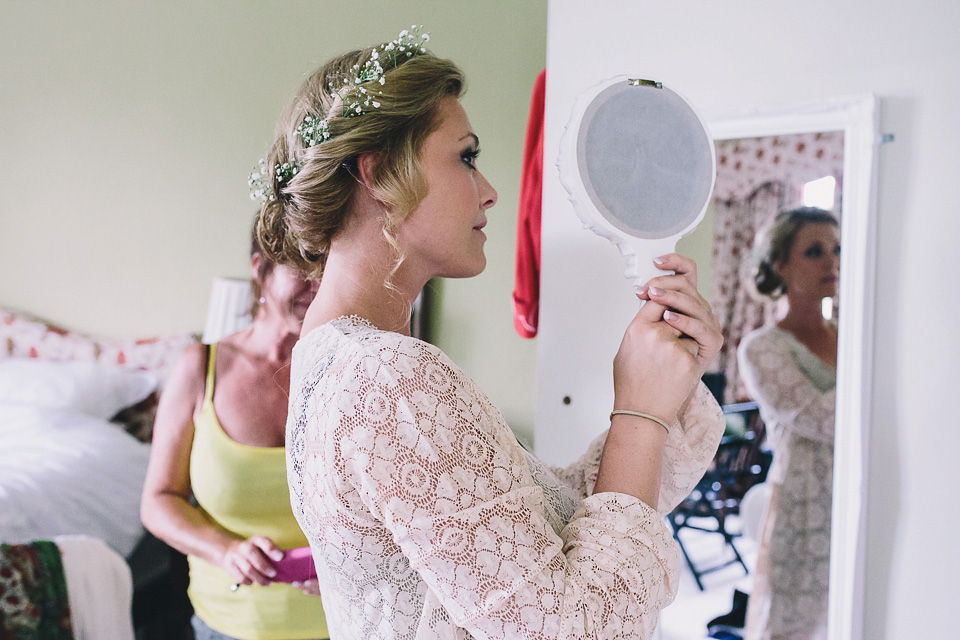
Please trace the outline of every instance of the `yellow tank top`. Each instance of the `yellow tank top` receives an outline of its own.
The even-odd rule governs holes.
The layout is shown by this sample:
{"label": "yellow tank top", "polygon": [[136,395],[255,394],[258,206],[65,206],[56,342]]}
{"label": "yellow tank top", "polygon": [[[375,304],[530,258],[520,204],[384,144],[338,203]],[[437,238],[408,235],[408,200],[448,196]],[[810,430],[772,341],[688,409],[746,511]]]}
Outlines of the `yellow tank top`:
{"label": "yellow tank top", "polygon": [[[213,402],[216,345],[210,345],[204,399],[196,424],[190,459],[190,479],[193,493],[199,507],[213,521],[241,538],[257,535],[268,537],[283,551],[308,544],[292,512],[286,476],[284,447],[250,447],[232,440],[223,430],[215,413]],[[190,575],[188,594],[197,615],[210,627],[224,634],[245,640],[285,640],[328,637],[328,632],[320,598],[305,594],[287,583],[272,583],[265,587],[254,584],[231,591],[234,581],[226,571],[195,556],[188,556]]]}

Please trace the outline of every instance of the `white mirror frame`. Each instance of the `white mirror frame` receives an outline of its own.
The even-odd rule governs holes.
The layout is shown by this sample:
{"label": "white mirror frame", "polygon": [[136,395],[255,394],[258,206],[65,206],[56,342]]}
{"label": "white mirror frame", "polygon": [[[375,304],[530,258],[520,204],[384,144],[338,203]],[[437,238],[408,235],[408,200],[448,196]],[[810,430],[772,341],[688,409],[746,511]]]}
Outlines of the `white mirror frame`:
{"label": "white mirror frame", "polygon": [[844,157],[842,187],[842,203],[839,331],[836,423],[831,551],[828,637],[832,640],[863,640],[863,584],[867,457],[871,419],[872,361],[874,325],[875,219],[876,167],[879,136],[877,98],[869,94],[821,100],[790,106],[752,108],[706,116],[713,140],[718,140],[828,131],[844,131]]}

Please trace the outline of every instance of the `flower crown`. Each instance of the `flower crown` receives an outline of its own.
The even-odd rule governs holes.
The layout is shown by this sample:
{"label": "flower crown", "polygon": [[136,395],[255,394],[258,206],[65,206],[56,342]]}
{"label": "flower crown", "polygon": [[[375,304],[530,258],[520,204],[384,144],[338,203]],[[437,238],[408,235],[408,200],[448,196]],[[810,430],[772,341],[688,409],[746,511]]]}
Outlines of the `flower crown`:
{"label": "flower crown", "polygon": [[[342,98],[341,117],[350,118],[359,116],[371,109],[377,109],[382,105],[376,98],[383,92],[377,89],[376,94],[365,86],[374,83],[382,86],[386,83],[385,75],[387,71],[397,68],[404,60],[427,52],[425,45],[429,40],[429,34],[422,32],[422,26],[412,25],[410,29],[401,31],[398,38],[374,49],[364,64],[354,65],[343,86],[338,90],[331,81],[329,88],[332,94],[340,94]],[[295,131],[305,148],[316,146],[330,139],[331,135],[328,118],[318,119],[308,114]],[[251,199],[263,202],[276,200],[269,171],[262,158],[249,177],[248,184],[251,190]],[[293,178],[300,170],[302,163],[294,161],[275,164],[274,173],[279,184],[284,184]]]}

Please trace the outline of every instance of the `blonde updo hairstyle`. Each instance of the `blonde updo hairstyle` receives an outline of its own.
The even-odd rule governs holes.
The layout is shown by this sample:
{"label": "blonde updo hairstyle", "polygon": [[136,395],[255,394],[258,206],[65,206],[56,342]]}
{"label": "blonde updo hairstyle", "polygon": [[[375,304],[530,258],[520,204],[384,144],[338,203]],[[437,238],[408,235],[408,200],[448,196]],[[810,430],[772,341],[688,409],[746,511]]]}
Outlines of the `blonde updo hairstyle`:
{"label": "blonde updo hairstyle", "polygon": [[[387,213],[383,232],[388,242],[397,250],[397,267],[403,259],[395,239],[396,226],[426,197],[427,185],[420,166],[420,154],[425,138],[439,126],[439,105],[446,96],[461,97],[466,83],[461,71],[454,63],[424,51],[398,60],[396,66],[384,65],[383,84],[373,80],[362,85],[380,106],[364,106],[362,115],[344,116],[344,103],[356,100],[355,69],[368,61],[379,46],[345,53],[320,67],[305,80],[280,119],[274,143],[266,161],[275,198],[264,202],[256,229],[262,252],[273,261],[298,269],[314,279],[321,278],[332,237],[342,228],[358,188],[357,158],[368,151],[377,154],[372,180],[372,195],[384,205]],[[296,130],[308,117],[328,120],[330,138],[307,148]],[[300,168],[290,180],[281,183],[274,168],[287,163]]]}
{"label": "blonde updo hairstyle", "polygon": [[757,262],[753,277],[754,288],[758,294],[776,299],[787,293],[786,285],[776,272],[776,268],[786,263],[799,231],[808,224],[829,224],[839,228],[839,221],[828,211],[813,207],[802,207],[778,213],[770,224],[758,233],[755,243]]}

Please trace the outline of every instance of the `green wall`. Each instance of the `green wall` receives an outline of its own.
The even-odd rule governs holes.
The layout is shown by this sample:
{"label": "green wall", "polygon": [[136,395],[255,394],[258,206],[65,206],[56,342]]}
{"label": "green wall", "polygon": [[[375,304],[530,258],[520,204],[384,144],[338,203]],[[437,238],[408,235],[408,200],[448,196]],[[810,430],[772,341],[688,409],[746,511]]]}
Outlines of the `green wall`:
{"label": "green wall", "polygon": [[444,281],[439,287],[435,341],[485,389],[523,439],[533,432],[535,342],[521,340],[512,330],[511,301],[517,200],[523,140],[532,84],[545,63],[546,0],[443,0],[319,2],[241,1],[220,2],[174,1],[73,3],[0,0],[0,287],[0,305],[34,313],[74,329],[120,337],[143,337],[187,330],[200,332],[213,276],[247,277],[248,229],[256,205],[249,200],[246,177],[268,147],[279,112],[309,70],[341,51],[390,39],[415,22],[431,33],[431,50],[459,62],[469,82],[464,104],[483,142],[482,169],[500,193],[499,203],[489,216],[486,273],[469,281]]}

